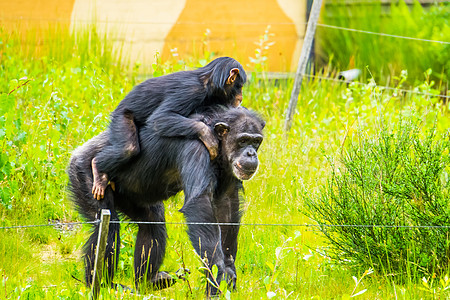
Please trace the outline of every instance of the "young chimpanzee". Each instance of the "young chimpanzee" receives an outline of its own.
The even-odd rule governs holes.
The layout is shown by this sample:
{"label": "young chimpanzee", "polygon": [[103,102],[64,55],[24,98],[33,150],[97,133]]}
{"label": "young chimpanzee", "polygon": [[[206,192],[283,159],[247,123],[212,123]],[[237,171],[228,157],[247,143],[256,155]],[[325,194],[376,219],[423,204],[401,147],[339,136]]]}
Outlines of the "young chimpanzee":
{"label": "young chimpanzee", "polygon": [[[92,181],[91,161],[101,150],[107,146],[109,133],[105,132],[87,142],[73,153],[68,170],[71,195],[81,214],[88,220],[94,221],[100,209],[111,209],[111,221],[119,221],[118,211],[134,221],[157,222],[165,222],[163,201],[183,190],[185,197],[184,206],[180,209],[188,223],[188,234],[197,253],[207,261],[209,267],[216,265],[218,269],[217,278],[212,278],[211,273],[207,273],[212,283],[227,280],[234,288],[236,281],[236,270],[234,262],[237,251],[237,242],[241,212],[241,205],[239,193],[242,188],[242,180],[249,180],[257,170],[258,164],[257,151],[263,139],[262,132],[264,121],[254,113],[242,107],[234,108],[226,108],[222,106],[213,106],[207,108],[204,112],[191,116],[190,120],[203,123],[214,133],[219,142],[218,158],[211,161],[209,153],[200,140],[176,137],[169,138],[159,135],[154,126],[147,124],[138,131],[141,148],[139,154],[129,160],[126,167],[111,173],[111,178],[115,183],[115,191],[110,187],[106,188],[104,201],[97,201],[90,192]],[[147,224],[139,223],[134,256],[135,282],[138,289],[147,286],[158,288],[169,287],[172,283],[167,273],[158,271],[164,257],[166,244],[166,224]],[[109,230],[105,260],[108,267],[109,278],[112,282],[120,248],[119,223],[111,222]],[[98,226],[85,245],[86,279],[87,284],[91,284],[95,250],[98,234]],[[207,294],[217,294],[217,288],[208,282]],[[235,225],[215,225],[210,223],[234,223]],[[176,130],[185,125],[173,124]]]}
{"label": "young chimpanzee", "polygon": [[195,137],[200,139],[209,151],[212,160],[217,156],[218,143],[211,129],[203,123],[187,117],[202,107],[216,104],[238,106],[242,101],[242,88],[246,80],[246,74],[240,63],[230,57],[222,57],[214,60],[207,65],[196,70],[178,72],[163,76],[149,79],[138,85],[123,99],[112,113],[108,131],[108,144],[103,147],[93,160],[92,165],[94,176],[92,192],[97,200],[102,199],[111,173],[123,167],[129,159],[139,153],[140,149],[137,131],[144,126],[151,126],[160,136],[169,137]]}

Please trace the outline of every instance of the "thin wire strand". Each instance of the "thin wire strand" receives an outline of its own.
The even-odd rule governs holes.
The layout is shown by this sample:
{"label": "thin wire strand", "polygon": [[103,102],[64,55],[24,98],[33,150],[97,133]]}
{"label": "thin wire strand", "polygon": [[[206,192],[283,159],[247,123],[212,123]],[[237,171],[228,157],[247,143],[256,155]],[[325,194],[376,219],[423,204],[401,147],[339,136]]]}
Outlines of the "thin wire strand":
{"label": "thin wire strand", "polygon": [[[423,92],[411,90],[401,89],[397,88],[389,87],[375,85],[372,87],[374,87],[385,90],[390,90],[405,93],[409,93],[427,96],[446,98],[446,99],[450,98],[450,95],[434,94]],[[371,84],[369,84],[360,82],[355,82],[347,81],[335,78],[328,77],[317,75],[306,74],[302,74],[302,76],[310,78],[317,78],[323,80],[333,81],[341,83],[353,83],[359,85],[367,86]]]}
{"label": "thin wire strand", "polygon": [[50,227],[69,226],[79,225],[88,224],[96,224],[100,222],[99,220],[95,220],[97,221],[84,222],[80,222],[62,223],[47,224],[27,225],[22,225],[6,226],[0,227],[0,230],[5,229],[20,229],[27,228],[46,227]]}
{"label": "thin wire strand", "polygon": [[[425,39],[389,34],[356,29],[332,25],[318,23],[317,26],[333,29],[368,34],[388,37],[411,40],[425,42],[439,43],[447,46],[450,42],[444,41]],[[198,22],[194,21],[190,22],[163,22],[141,21],[132,21],[110,20],[96,20],[95,23],[106,24],[120,24],[129,25],[133,24],[138,25],[169,25],[171,26],[175,24],[180,25],[199,25],[222,24],[226,24],[222,22]],[[42,18],[22,17],[18,18],[10,17],[2,17],[0,20],[16,22],[25,21],[31,21],[42,22],[46,21],[53,22],[62,22],[83,23],[88,24],[93,22],[92,20],[78,19],[70,20],[58,18]],[[248,26],[251,25],[294,25],[297,23],[291,22],[238,22],[235,24]],[[307,25],[303,21],[300,25]]]}
{"label": "thin wire strand", "polygon": [[427,42],[437,43],[445,45],[449,45],[450,43],[450,42],[435,40],[416,38],[411,37],[382,33],[374,32],[356,29],[337,26],[325,24],[317,24],[317,26],[334,29],[340,30],[349,31],[360,33],[375,35],[388,37],[404,39],[416,41]]}
{"label": "thin wire strand", "polygon": [[119,224],[133,224],[156,225],[209,225],[232,226],[270,226],[293,227],[344,227],[367,228],[403,228],[414,229],[427,228],[431,229],[444,228],[450,228],[450,225],[388,225],[366,224],[297,224],[275,223],[238,223],[216,222],[174,222],[152,221],[110,221],[110,223]]}
{"label": "thin wire strand", "polygon": [[[369,224],[300,224],[278,223],[238,223],[216,222],[174,222],[152,221],[116,221],[114,220],[109,223],[116,224],[131,224],[154,225],[197,225],[242,226],[265,227],[305,227],[312,228],[335,227],[367,228],[386,228],[401,229],[399,228],[408,229],[450,229],[450,225],[391,225]],[[13,229],[21,229],[41,227],[49,227],[68,226],[88,224],[99,224],[101,220],[94,220],[96,221],[86,222],[58,223],[52,224],[25,225],[9,226],[0,227],[0,230]]]}

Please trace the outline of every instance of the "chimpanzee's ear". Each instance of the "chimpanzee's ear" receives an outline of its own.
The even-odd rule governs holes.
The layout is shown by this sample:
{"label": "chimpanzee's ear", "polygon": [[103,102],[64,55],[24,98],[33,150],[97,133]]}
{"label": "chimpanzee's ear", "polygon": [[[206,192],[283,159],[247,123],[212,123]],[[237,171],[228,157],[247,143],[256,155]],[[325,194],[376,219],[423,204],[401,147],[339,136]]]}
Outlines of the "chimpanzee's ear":
{"label": "chimpanzee's ear", "polygon": [[262,129],[264,129],[264,128],[266,124],[266,122],[264,121],[261,122]]}
{"label": "chimpanzee's ear", "polygon": [[227,79],[226,83],[227,85],[231,84],[235,81],[238,74],[239,74],[239,70],[238,68],[234,68],[230,70],[230,74],[228,78]]}
{"label": "chimpanzee's ear", "polygon": [[219,138],[220,139],[221,139],[229,132],[230,128],[230,127],[227,123],[221,122],[219,122],[214,125],[214,129]]}

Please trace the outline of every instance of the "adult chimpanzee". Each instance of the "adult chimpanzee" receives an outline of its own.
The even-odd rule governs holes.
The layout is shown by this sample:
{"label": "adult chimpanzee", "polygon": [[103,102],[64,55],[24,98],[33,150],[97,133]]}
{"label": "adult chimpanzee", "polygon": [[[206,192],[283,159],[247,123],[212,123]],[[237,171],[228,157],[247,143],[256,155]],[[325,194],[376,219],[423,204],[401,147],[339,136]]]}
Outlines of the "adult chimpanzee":
{"label": "adult chimpanzee", "polygon": [[163,76],[149,79],[138,85],[123,99],[112,113],[107,136],[108,142],[95,157],[92,162],[94,177],[92,192],[98,200],[102,199],[109,180],[107,175],[120,168],[132,157],[140,152],[137,130],[144,126],[152,126],[160,136],[171,137],[199,137],[208,150],[212,160],[217,156],[218,143],[211,129],[203,123],[187,117],[201,107],[216,104],[238,106],[242,101],[242,88],[246,80],[246,74],[240,63],[230,57],[222,57],[214,60],[207,65],[196,70],[178,72]]}
{"label": "adult chimpanzee", "polygon": [[[254,113],[242,107],[234,108],[226,108],[222,106],[211,106],[201,113],[191,116],[190,120],[206,124],[214,133],[219,142],[219,150],[218,157],[211,161],[209,153],[198,138],[162,137],[150,123],[139,129],[140,153],[131,159],[124,168],[114,170],[109,174],[115,183],[115,189],[107,187],[103,201],[97,201],[90,192],[92,181],[91,161],[96,154],[107,146],[110,133],[105,132],[87,142],[73,153],[68,170],[72,197],[80,212],[87,220],[94,221],[100,209],[106,208],[111,210],[111,219],[115,221],[119,220],[118,211],[134,221],[165,222],[163,201],[183,190],[185,195],[185,202],[180,210],[188,223],[188,234],[195,249],[202,258],[206,258],[209,266],[218,265],[218,277],[209,279],[218,281],[226,279],[235,287],[236,273],[234,262],[237,251],[237,239],[241,215],[239,193],[242,188],[242,180],[249,180],[256,171],[258,166],[257,151],[263,139],[262,132],[265,123]],[[164,224],[144,224],[140,222],[136,240],[134,262],[136,286],[148,285],[159,288],[171,285],[168,274],[158,271],[164,256],[166,244],[166,228]],[[109,279],[112,280],[120,248],[119,223],[110,224],[105,260],[108,266]],[[85,246],[86,278],[87,284],[91,284],[95,250],[98,233],[96,228]],[[213,294],[217,293],[217,288],[208,283],[207,292]],[[216,222],[235,223],[236,225],[220,225],[203,224]],[[181,130],[184,124],[173,124],[175,130]]]}

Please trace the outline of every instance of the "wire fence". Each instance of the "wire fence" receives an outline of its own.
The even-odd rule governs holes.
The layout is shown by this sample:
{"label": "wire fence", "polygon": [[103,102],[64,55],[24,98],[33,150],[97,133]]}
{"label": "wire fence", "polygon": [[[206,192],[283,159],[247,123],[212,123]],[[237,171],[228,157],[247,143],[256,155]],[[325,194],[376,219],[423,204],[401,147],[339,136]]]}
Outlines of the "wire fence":
{"label": "wire fence", "polygon": [[40,224],[22,225],[0,226],[0,230],[13,229],[26,229],[30,228],[49,227],[67,227],[80,225],[89,224],[97,224],[101,221],[97,220],[95,221],[75,222],[60,222],[45,224]]}
{"label": "wire fence", "polygon": [[[374,224],[306,224],[308,223],[301,224],[279,223],[240,223],[218,222],[174,222],[152,221],[123,221],[111,220],[110,224],[125,224],[148,225],[180,225],[187,226],[191,225],[212,226],[237,226],[260,227],[293,227],[316,228],[316,229],[329,227],[364,228],[374,228],[397,229],[450,229],[450,225],[396,225]],[[98,219],[94,221],[82,222],[60,222],[48,224],[24,225],[1,226],[0,230],[17,229],[24,229],[42,227],[72,227],[78,225],[98,225],[101,221]]]}
{"label": "wire fence", "polygon": [[[448,99],[450,98],[450,95],[439,94],[439,93],[435,94],[424,92],[423,92],[416,90],[410,90],[385,86],[374,85],[374,84],[352,81],[353,84],[365,86],[369,86],[383,90],[392,91],[400,93],[406,93],[419,95],[433,97],[437,97],[441,98]],[[316,78],[321,80],[325,80],[332,81],[345,84],[349,84],[349,81],[336,78],[317,75],[307,74],[302,74],[302,76],[309,78]]]}
{"label": "wire fence", "polygon": [[[171,26],[175,24],[180,25],[208,25],[212,24],[217,25],[228,25],[230,24],[219,21],[214,22],[208,21],[186,21],[178,22],[144,21],[132,21],[114,20],[100,19],[96,20],[82,19],[76,19],[70,20],[59,18],[49,18],[27,17],[20,17],[19,19],[12,17],[2,16],[0,21],[15,22],[29,21],[36,22],[68,22],[88,24],[97,23],[101,24],[138,25],[169,25]],[[332,29],[373,35],[418,41],[425,42],[437,43],[445,45],[449,45],[450,41],[445,41],[426,39],[405,36],[385,33],[376,32],[352,28],[350,28],[321,23],[317,23],[317,26]],[[308,22],[302,22],[298,23],[292,22],[255,22],[241,21],[235,23],[236,25],[247,26],[256,25],[260,26],[262,25],[266,26],[271,25],[275,26],[280,25],[302,25],[306,26]]]}
{"label": "wire fence", "polygon": [[384,33],[374,32],[356,29],[337,26],[325,24],[322,24],[318,23],[317,26],[327,28],[339,30],[348,31],[366,34],[381,36],[394,38],[411,40],[416,41],[424,42],[437,43],[445,45],[449,45],[450,43],[450,42],[444,41],[426,39],[410,37],[398,35]]}
{"label": "wire fence", "polygon": [[[436,43],[444,45],[450,45],[450,41],[444,41],[411,37],[399,35],[377,32],[370,31],[327,24],[317,23],[317,26],[320,27],[338,30],[347,31],[365,34],[402,39],[424,42]],[[92,24],[92,23],[109,24],[134,25],[174,25],[174,22],[139,21],[104,20],[96,20],[96,21],[81,19],[75,19],[71,22],[77,23]],[[0,21],[18,22],[22,21],[45,22],[69,22],[65,19],[53,18],[44,18],[46,19],[39,18],[23,17],[19,19],[10,17],[1,17]],[[268,22],[236,22],[236,25],[245,26],[257,25],[259,26],[263,25],[266,26],[273,25],[271,26],[284,25],[302,25],[307,26],[306,22],[297,23],[291,22]],[[193,22],[176,22],[177,25],[197,25],[195,26],[214,24],[225,24],[229,25],[229,23],[217,22],[191,21]],[[299,35],[295,38],[303,38],[303,35]],[[283,36],[287,38],[289,36]]]}

